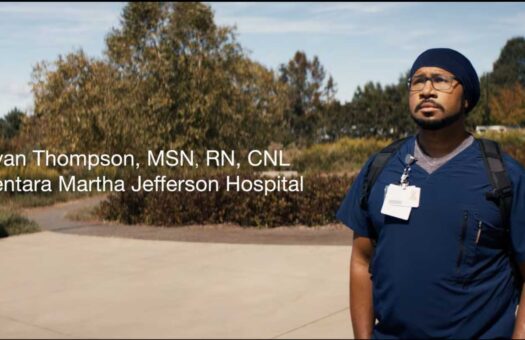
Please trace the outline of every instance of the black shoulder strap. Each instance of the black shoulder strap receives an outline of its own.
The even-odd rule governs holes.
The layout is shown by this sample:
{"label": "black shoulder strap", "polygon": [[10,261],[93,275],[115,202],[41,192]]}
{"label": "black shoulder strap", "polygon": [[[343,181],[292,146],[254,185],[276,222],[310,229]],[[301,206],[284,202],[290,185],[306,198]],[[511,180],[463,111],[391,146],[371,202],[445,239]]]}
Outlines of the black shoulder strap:
{"label": "black shoulder strap", "polygon": [[503,164],[502,156],[500,148],[497,142],[491,140],[480,138],[479,141],[486,167],[488,171],[490,180],[493,188],[492,191],[486,193],[487,199],[495,201],[499,205],[501,213],[503,225],[507,230],[509,229],[510,211],[512,204],[512,185]]}
{"label": "black shoulder strap", "polygon": [[483,156],[492,186],[492,191],[486,193],[487,199],[495,201],[499,206],[503,225],[507,233],[507,252],[511,261],[512,268],[515,278],[515,284],[521,294],[523,279],[515,257],[511,243],[510,230],[510,215],[512,204],[513,195],[511,183],[503,163],[501,151],[498,144],[494,141],[486,139],[477,139],[479,140]]}
{"label": "black shoulder strap", "polygon": [[371,163],[365,176],[361,192],[360,203],[362,209],[368,209],[368,200],[370,193],[372,187],[385,166],[390,158],[397,152],[408,137],[396,141],[392,143],[377,153]]}

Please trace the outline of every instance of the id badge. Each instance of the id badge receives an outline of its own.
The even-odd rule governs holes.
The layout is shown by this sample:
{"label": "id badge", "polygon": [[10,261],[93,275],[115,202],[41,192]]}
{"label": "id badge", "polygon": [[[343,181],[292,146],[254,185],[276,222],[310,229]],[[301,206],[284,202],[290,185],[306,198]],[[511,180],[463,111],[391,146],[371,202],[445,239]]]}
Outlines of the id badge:
{"label": "id badge", "polygon": [[381,212],[382,214],[387,215],[405,220],[408,220],[410,215],[411,209],[419,207],[420,193],[420,188],[415,186],[408,186],[404,187],[401,185],[390,184],[385,189],[385,196]]}

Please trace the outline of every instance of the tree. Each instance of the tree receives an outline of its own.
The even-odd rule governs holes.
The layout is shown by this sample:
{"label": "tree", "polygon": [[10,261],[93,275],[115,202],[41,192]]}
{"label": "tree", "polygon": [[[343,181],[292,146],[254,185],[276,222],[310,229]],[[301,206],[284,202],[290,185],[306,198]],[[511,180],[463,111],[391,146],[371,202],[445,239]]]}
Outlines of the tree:
{"label": "tree", "polygon": [[520,125],[525,124],[525,88],[517,82],[511,87],[507,86],[500,89],[495,95],[491,96],[490,105],[491,112],[495,121],[501,124],[508,125]]}
{"label": "tree", "polygon": [[415,130],[415,125],[410,117],[410,113],[408,107],[408,96],[407,81],[408,73],[400,77],[397,84],[388,85],[383,88],[379,83],[367,82],[363,88],[358,87],[351,102],[353,112],[353,124],[356,127],[352,129],[353,136],[381,136],[395,138],[403,137]]}
{"label": "tree", "polygon": [[0,136],[4,139],[9,140],[15,137],[19,133],[24,119],[26,118],[26,114],[17,108],[15,107],[7,113],[4,117],[0,119]]}
{"label": "tree", "polygon": [[523,86],[525,86],[525,37],[516,37],[507,41],[493,67],[493,71],[491,75],[491,80],[494,85],[499,86],[514,86],[514,83],[518,82]]}
{"label": "tree", "polygon": [[493,94],[496,88],[496,86],[490,81],[491,73],[484,73],[480,78],[480,97],[478,102],[474,108],[468,113],[466,123],[468,127],[474,130],[476,126],[481,125],[489,125],[493,123],[493,119],[489,102],[490,98]]}
{"label": "tree", "polygon": [[299,145],[306,145],[319,141],[323,130],[320,126],[322,122],[324,104],[334,100],[336,89],[335,83],[332,77],[329,78],[327,84],[323,85],[326,76],[324,68],[316,56],[310,61],[303,51],[297,51],[292,59],[286,64],[281,64],[279,71],[279,78],[282,83],[288,86],[289,105],[286,110],[285,117],[285,126],[289,130],[289,134],[285,144],[293,142]]}
{"label": "tree", "polygon": [[409,104],[408,105],[409,92],[407,84],[408,82],[408,71],[401,75],[397,84],[387,85],[385,88],[385,96],[389,104],[386,105],[387,109],[383,128],[387,136],[393,138],[400,138],[412,134],[416,131],[416,126],[410,115]]}
{"label": "tree", "polygon": [[[508,115],[512,112],[517,115],[520,109],[508,107],[508,103],[503,103],[504,97],[516,105],[519,101],[517,94],[511,95],[511,91],[521,89],[515,84],[519,84],[521,87],[525,86],[525,38],[521,37],[517,37],[508,40],[502,49],[498,58],[494,63],[492,72],[483,74],[480,78],[480,87],[481,93],[479,101],[475,108],[469,114],[467,123],[472,129],[477,125],[504,124],[516,124],[520,119],[519,117],[513,118]],[[493,112],[495,108],[498,112]]]}
{"label": "tree", "polygon": [[[272,93],[274,78],[266,76],[261,78],[270,83],[264,85],[252,72],[262,72],[261,65],[256,66],[246,57],[231,28],[215,26],[213,14],[209,6],[199,3],[130,3],[124,10],[122,28],[112,32],[107,39],[109,61],[121,70],[124,77],[130,78],[137,83],[143,95],[137,109],[142,108],[160,129],[157,133],[177,147],[186,148],[212,147],[217,148],[248,147],[263,147],[268,143],[269,131],[264,139],[259,132],[259,143],[255,144],[252,134],[243,134],[240,128],[244,121],[251,121],[255,124],[262,123],[275,113],[276,106],[267,107],[264,114],[257,110],[256,101],[247,101],[243,93],[247,89],[266,98]],[[262,93],[261,89],[268,89],[268,93]],[[254,91],[255,85],[260,90]]]}
{"label": "tree", "polygon": [[228,149],[266,146],[273,135],[269,128],[282,116],[283,104],[282,86],[271,72],[248,58],[236,40],[233,29],[215,25],[210,7],[200,3],[129,3],[123,10],[120,27],[112,30],[106,39],[105,59],[89,58],[81,51],[67,55],[50,64],[42,63],[35,68],[33,86],[35,97],[35,111],[46,130],[46,143],[63,151],[86,149],[93,151],[132,152],[170,148],[181,148],[204,152],[206,148]]}
{"label": "tree", "polygon": [[24,121],[27,119],[27,115],[16,107],[11,110],[2,118],[0,118],[0,152],[14,151],[17,146],[16,140],[21,132]]}
{"label": "tree", "polygon": [[59,56],[58,60],[52,64],[46,63],[37,64],[33,73],[33,91],[35,99],[35,114],[38,119],[32,122],[42,129],[42,143],[49,148],[61,152],[126,152],[137,151],[134,147],[144,142],[140,132],[144,126],[138,112],[132,110],[126,105],[130,95],[134,95],[134,90],[131,84],[122,80],[119,76],[116,69],[102,61],[87,57],[84,52],[80,50],[65,57]]}

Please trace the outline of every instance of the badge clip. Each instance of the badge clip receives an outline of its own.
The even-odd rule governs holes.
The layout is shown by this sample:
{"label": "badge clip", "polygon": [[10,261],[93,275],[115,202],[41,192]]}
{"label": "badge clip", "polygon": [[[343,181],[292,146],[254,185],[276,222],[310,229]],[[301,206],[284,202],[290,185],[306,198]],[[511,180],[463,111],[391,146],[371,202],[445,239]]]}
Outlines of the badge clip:
{"label": "badge clip", "polygon": [[415,163],[417,160],[413,155],[407,154],[405,158],[405,167],[401,176],[400,183],[403,189],[407,189],[406,188],[409,184],[409,174],[411,170],[411,165]]}

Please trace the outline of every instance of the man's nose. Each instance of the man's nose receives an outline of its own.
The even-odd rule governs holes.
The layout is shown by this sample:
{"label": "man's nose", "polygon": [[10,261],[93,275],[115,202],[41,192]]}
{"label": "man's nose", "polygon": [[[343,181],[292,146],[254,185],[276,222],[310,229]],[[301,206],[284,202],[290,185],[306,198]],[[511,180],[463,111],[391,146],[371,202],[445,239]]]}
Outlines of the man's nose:
{"label": "man's nose", "polygon": [[424,84],[424,86],[422,90],[420,92],[420,97],[424,97],[424,98],[432,96],[435,96],[435,90],[433,86],[432,81],[431,79],[427,79]]}

